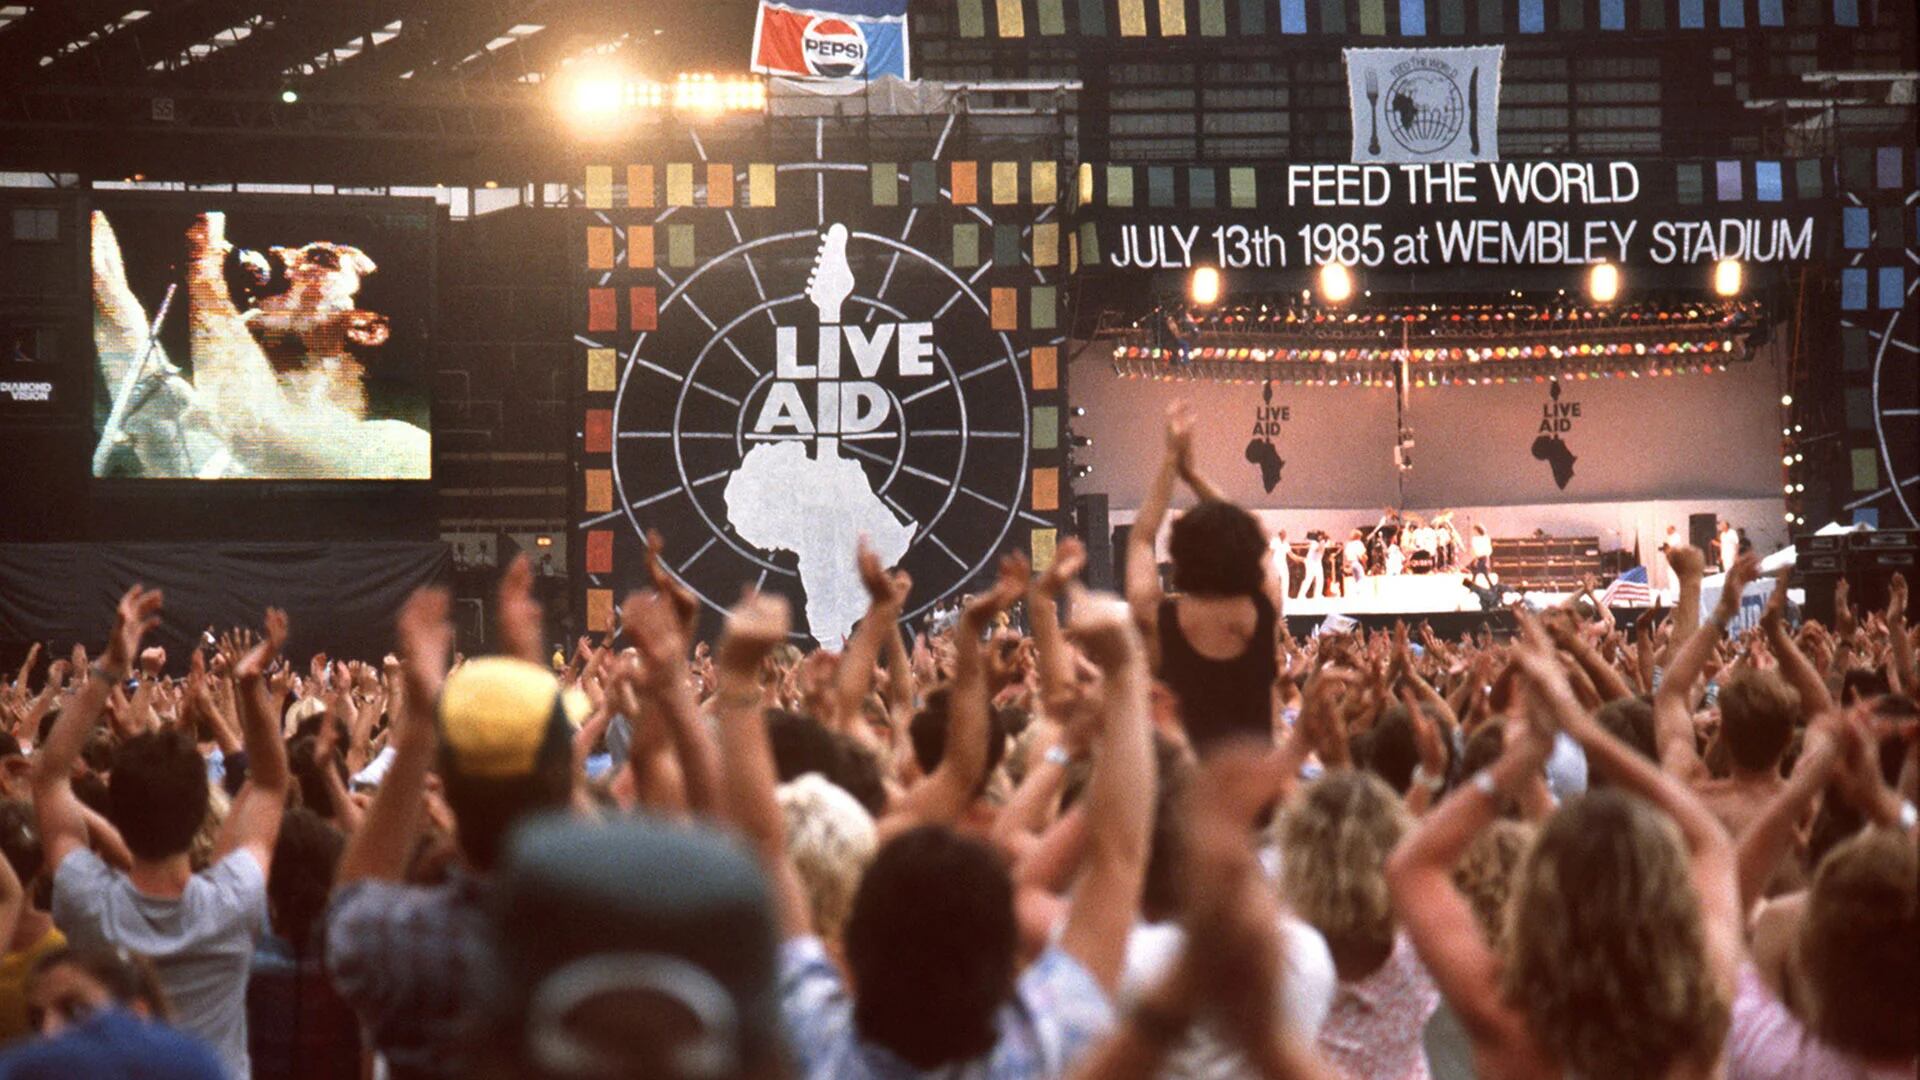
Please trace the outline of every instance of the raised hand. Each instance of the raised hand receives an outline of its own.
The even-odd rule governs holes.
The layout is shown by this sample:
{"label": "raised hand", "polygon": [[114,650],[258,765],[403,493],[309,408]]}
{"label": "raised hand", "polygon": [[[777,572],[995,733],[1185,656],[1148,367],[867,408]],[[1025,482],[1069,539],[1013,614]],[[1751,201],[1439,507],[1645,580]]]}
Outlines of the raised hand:
{"label": "raised hand", "polygon": [[1184,400],[1177,400],[1168,406],[1165,413],[1166,421],[1165,439],[1168,458],[1176,464],[1184,474],[1191,466],[1192,439],[1195,415],[1192,405]]}
{"label": "raised hand", "polygon": [[258,643],[243,656],[233,668],[234,677],[238,680],[245,681],[262,678],[272,662],[278,655],[288,636],[288,621],[285,612],[277,608],[268,608],[264,619],[265,633]]}
{"label": "raised hand", "polygon": [[430,701],[445,678],[454,641],[454,630],[448,619],[451,598],[444,588],[430,587],[416,590],[403,605],[396,620],[396,643],[410,695],[425,690],[430,697],[410,700]]}
{"label": "raised hand", "polygon": [[1850,602],[1850,591],[1848,582],[1843,575],[1836,583],[1834,593],[1835,629],[1836,634],[1843,638],[1851,638],[1857,630],[1857,623]]}
{"label": "raised hand", "polygon": [[1903,574],[1895,572],[1889,581],[1889,605],[1884,619],[1890,628],[1895,628],[1904,624],[1906,611],[1908,607],[1908,584]]}
{"label": "raised hand", "polygon": [[1055,597],[1061,594],[1071,582],[1078,578],[1087,563],[1086,545],[1077,537],[1069,537],[1059,543],[1056,549],[1054,559],[1033,583],[1034,591],[1044,597]]}
{"label": "raised hand", "polygon": [[137,583],[123,595],[116,608],[115,625],[109,639],[102,665],[110,676],[122,679],[130,672],[133,660],[146,633],[159,623],[164,601],[162,591],[147,590]]}
{"label": "raised hand", "polygon": [[857,564],[859,575],[873,605],[897,612],[903,608],[912,586],[912,578],[904,571],[889,572],[881,563],[878,555],[874,553],[863,534],[858,543]]}
{"label": "raised hand", "polygon": [[1697,578],[1704,576],[1706,564],[1704,552],[1690,545],[1678,545],[1667,549],[1667,559],[1677,578]]}
{"label": "raised hand", "polygon": [[1031,575],[1031,567],[1025,553],[1016,551],[1002,558],[999,567],[999,576],[994,586],[978,596],[963,609],[960,621],[963,633],[970,633],[977,638],[996,616],[1017,601],[1025,591]]}
{"label": "raised hand", "polygon": [[139,657],[139,665],[142,675],[147,679],[157,678],[164,667],[167,657],[166,649],[160,646],[152,646],[142,650]]}
{"label": "raised hand", "polygon": [[696,596],[667,570],[664,563],[665,541],[659,530],[648,530],[644,554],[644,566],[654,590],[670,600],[681,626],[683,636],[689,640],[696,638],[699,613],[699,602]]}
{"label": "raised hand", "polygon": [[1144,657],[1144,646],[1138,626],[1125,602],[1109,594],[1089,593],[1077,584],[1072,587],[1071,618],[1066,629],[1069,636],[1091,662],[1104,670],[1112,671]]}
{"label": "raised hand", "polygon": [[635,685],[646,693],[657,694],[670,690],[677,682],[685,682],[687,643],[674,605],[670,598],[652,590],[640,590],[628,595],[622,608],[622,630],[636,651],[639,663],[633,674]]}
{"label": "raised hand", "polygon": [[786,642],[791,625],[789,608],[785,599],[776,595],[749,593],[731,611],[717,651],[716,663],[723,672],[751,679],[757,676],[763,661]]}
{"label": "raised hand", "polygon": [[1775,574],[1775,586],[1762,613],[1761,628],[1769,634],[1783,628],[1788,599],[1788,583],[1793,571],[1792,566],[1786,566]]}

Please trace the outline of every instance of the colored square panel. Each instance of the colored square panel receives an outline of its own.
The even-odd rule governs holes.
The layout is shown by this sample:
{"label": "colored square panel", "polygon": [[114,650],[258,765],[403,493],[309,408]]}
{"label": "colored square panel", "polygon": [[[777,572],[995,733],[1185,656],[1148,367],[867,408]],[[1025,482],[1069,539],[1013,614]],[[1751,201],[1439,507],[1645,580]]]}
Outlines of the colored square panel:
{"label": "colored square panel", "polygon": [[655,234],[653,225],[630,225],[627,230],[627,267],[638,269],[649,269],[655,267]]}
{"label": "colored square panel", "polygon": [[594,454],[610,453],[612,448],[613,412],[609,409],[587,409],[584,414],[583,433],[583,452]]}
{"label": "colored square panel", "polygon": [[1822,164],[1818,159],[1803,159],[1795,162],[1796,193],[1800,199],[1815,199],[1823,197],[1824,188]]}
{"label": "colored square panel", "polygon": [[1345,34],[1347,27],[1346,0],[1319,0],[1320,30],[1327,34]]}
{"label": "colored square panel", "polygon": [[1106,0],[1078,0],[1079,28],[1082,34],[1092,36],[1103,36],[1108,33],[1106,21]]}
{"label": "colored square panel", "polygon": [[1080,249],[1078,233],[1069,233],[1067,237],[1068,243],[1068,262],[1067,269],[1068,273],[1077,273],[1080,267],[1079,249]]}
{"label": "colored square panel", "polygon": [[630,329],[637,331],[651,331],[657,329],[658,325],[657,297],[655,288],[650,285],[629,288],[629,311]]}
{"label": "colored square panel", "polygon": [[958,223],[953,226],[952,266],[956,268],[969,269],[980,265],[980,250],[979,225],[972,223]]}
{"label": "colored square panel", "polygon": [[1715,164],[1716,196],[1719,201],[1739,201],[1744,198],[1743,189],[1742,163],[1738,161],[1720,161]]}
{"label": "colored square panel", "polygon": [[1090,205],[1094,198],[1094,169],[1091,163],[1081,163],[1077,170],[1076,193],[1076,207]]}
{"label": "colored square panel", "polygon": [[748,201],[750,206],[756,208],[768,208],[776,206],[777,169],[772,163],[755,163],[748,166]]}
{"label": "colored square panel", "polygon": [[1855,431],[1869,431],[1873,429],[1875,420],[1871,389],[1863,385],[1845,388],[1843,395],[1844,406],[1843,413],[1847,427]]}
{"label": "colored square panel", "polygon": [[1677,201],[1682,204],[1698,204],[1703,200],[1703,167],[1696,163],[1681,163],[1676,165],[1675,180]]}
{"label": "colored square panel", "polygon": [[1679,0],[1678,7],[1678,26],[1683,29],[1699,29],[1704,27],[1705,21],[1704,6],[1705,0]]}
{"label": "colored square panel", "polygon": [[1021,230],[1018,225],[1002,224],[993,227],[994,248],[993,261],[995,266],[1003,268],[1013,268],[1021,265],[1023,243]]}
{"label": "colored square panel", "polygon": [[1385,4],[1384,0],[1359,0],[1358,17],[1359,33],[1364,36],[1382,36],[1386,33]]}
{"label": "colored square panel", "polygon": [[1035,391],[1048,391],[1058,389],[1058,346],[1035,346],[1030,352],[1031,382],[1031,389]]}
{"label": "colored square panel", "polygon": [[1226,32],[1225,0],[1198,0],[1198,19],[1200,35],[1214,37],[1224,36]]}
{"label": "colored square panel", "polygon": [[589,269],[602,270],[610,270],[614,267],[615,249],[615,240],[613,228],[605,226],[590,226],[586,231],[586,264]]}
{"label": "colored square panel", "polygon": [[1843,311],[1865,311],[1868,306],[1868,294],[1869,276],[1866,268],[1844,268],[1841,272],[1841,307]]}
{"label": "colored square panel", "polygon": [[1037,450],[1054,450],[1059,448],[1059,410],[1056,405],[1035,406],[1032,410],[1032,449]]}
{"label": "colored square panel", "polygon": [[608,469],[585,469],[584,474],[584,510],[589,513],[604,512],[612,510],[613,494],[612,472]]}
{"label": "colored square panel", "polygon": [[1078,256],[1081,263],[1089,266],[1100,265],[1101,262],[1097,228],[1094,222],[1082,222],[1078,235]]}
{"label": "colored square panel", "polygon": [[[1477,0],[1477,28],[1482,35],[1497,35],[1505,32],[1505,5],[1503,0]],[[1652,0],[1652,2],[1661,2],[1661,0]]]}
{"label": "colored square panel", "polygon": [[1881,189],[1901,187],[1901,164],[1902,150],[1897,147],[1881,147],[1876,152],[1876,185]]}
{"label": "colored square panel", "polygon": [[1783,200],[1784,188],[1781,163],[1773,161],[1760,161],[1755,163],[1754,196],[1758,201],[1777,202]]}
{"label": "colored square panel", "polygon": [[1133,170],[1130,166],[1110,165],[1106,168],[1107,194],[1107,206],[1112,207],[1130,207],[1134,205],[1134,181]]}
{"label": "colored square panel", "polygon": [[1306,0],[1280,0],[1280,27],[1283,34],[1305,34],[1307,29],[1306,12]]}
{"label": "colored square panel", "polygon": [[1878,290],[1878,307],[1884,310],[1895,310],[1901,308],[1906,294],[1906,286],[1903,267],[1898,266],[1879,267],[1877,274]]}
{"label": "colored square panel", "polygon": [[936,163],[930,162],[913,162],[909,171],[912,202],[918,206],[932,205],[939,200],[939,182]]}
{"label": "colored square panel", "polygon": [[1878,208],[1875,212],[1874,242],[1876,247],[1889,248],[1904,248],[1906,244],[1906,216],[1901,206],[1886,206]]}
{"label": "colored square panel", "polygon": [[694,205],[694,178],[692,163],[674,163],[666,165],[666,205],[677,207],[689,207]]}
{"label": "colored square panel", "polygon": [[1637,29],[1657,31],[1666,29],[1667,23],[1666,7],[1668,0],[1639,0],[1638,9]]}
{"label": "colored square panel", "polygon": [[676,223],[667,225],[668,247],[667,265],[680,268],[692,267],[696,261],[694,225]]}
{"label": "colored square panel", "polygon": [[1624,30],[1626,21],[1625,0],[1599,0],[1599,27],[1604,30]]}
{"label": "colored square panel", "polygon": [[1174,171],[1171,167],[1155,166],[1147,168],[1148,194],[1148,206],[1158,208],[1172,207],[1175,201],[1174,178]]}
{"label": "colored square panel", "polygon": [[617,387],[617,373],[616,350],[609,348],[588,348],[586,355],[586,389],[590,392],[613,392]]}
{"label": "colored square panel", "polygon": [[587,328],[588,332],[611,332],[618,329],[617,299],[614,290],[610,288],[592,288],[587,290],[588,307]]}
{"label": "colored square panel", "polygon": [[655,172],[653,165],[630,165],[627,171],[628,208],[651,208],[656,205]]}
{"label": "colored square panel", "polygon": [[[1032,329],[1041,330],[1056,329],[1058,324],[1058,295],[1057,288],[1053,286],[1036,286],[1031,289],[1031,300],[1030,325]],[[1898,268],[1892,268],[1894,273],[1898,274]]]}
{"label": "colored square panel", "polygon": [[1758,24],[1764,27],[1779,27],[1784,26],[1784,0],[1758,0],[1757,9],[1757,18]]}
{"label": "colored square panel", "polygon": [[1158,12],[1161,36],[1183,36],[1187,34],[1187,22],[1185,6],[1186,0],[1158,0]]}
{"label": "colored square panel", "polygon": [[950,181],[951,202],[955,205],[975,205],[978,201],[978,176],[977,161],[956,161],[951,164]]}
{"label": "colored square panel", "polygon": [[895,162],[878,162],[870,165],[871,202],[876,206],[898,206],[900,200],[898,168]]}
{"label": "colored square panel", "polygon": [[1240,18],[1240,31],[1242,35],[1252,37],[1263,36],[1266,32],[1266,23],[1265,8],[1269,0],[1236,0]]}
{"label": "colored square panel", "polygon": [[1045,467],[1032,469],[1032,489],[1031,508],[1036,511],[1057,511],[1060,505],[1059,472],[1057,468]]}
{"label": "colored square panel", "polygon": [[1874,165],[1872,152],[1868,148],[1860,147],[1848,147],[1842,150],[1840,157],[1841,179],[1844,190],[1855,192],[1863,191],[1871,185]]}
{"label": "colored square panel", "polygon": [[1833,0],[1834,21],[1836,25],[1846,27],[1858,27],[1860,23],[1858,0]]}
{"label": "colored square panel", "polygon": [[613,616],[614,612],[613,593],[612,589],[588,588],[586,592],[586,614],[587,630],[592,633],[610,633],[613,629]]}
{"label": "colored square panel", "polygon": [[1145,0],[1118,0],[1118,20],[1120,37],[1140,37],[1146,35],[1146,21]]}
{"label": "colored square panel", "polygon": [[1862,447],[1847,456],[1853,475],[1853,490],[1860,492],[1869,492],[1880,485],[1880,455],[1874,453],[1871,448]]}
{"label": "colored square panel", "polygon": [[1058,178],[1058,164],[1050,160],[1032,161],[1030,168],[1030,200],[1035,205],[1053,204],[1059,201]]}
{"label": "colored square panel", "polygon": [[1847,206],[1842,208],[1842,234],[1843,246],[1848,249],[1863,249],[1869,246],[1871,238],[1871,223],[1869,211],[1865,207]]}
{"label": "colored square panel", "polygon": [[1437,6],[1439,31],[1442,35],[1459,36],[1465,34],[1466,8],[1466,0],[1438,0]]}
{"label": "colored square panel", "polygon": [[1058,537],[1058,530],[1050,528],[1035,528],[1030,531],[1030,557],[1032,566],[1036,572],[1041,572],[1050,566],[1056,556]]}
{"label": "colored square panel", "polygon": [[1399,12],[1400,32],[1402,36],[1425,36],[1427,31],[1426,20],[1426,7],[1425,0],[1399,0],[1398,5]]}
{"label": "colored square panel", "polygon": [[1841,330],[1842,346],[1843,370],[1850,372],[1864,372],[1870,369],[1872,360],[1871,343],[1866,329],[1862,327],[1846,327]]}
{"label": "colored square panel", "polygon": [[985,36],[984,0],[956,0],[954,7],[958,33],[962,38],[979,38]]}
{"label": "colored square panel", "polygon": [[1047,36],[1061,35],[1065,33],[1063,0],[1037,0],[1036,20],[1038,33]]}
{"label": "colored square panel", "polygon": [[1719,0],[1719,20],[1722,28],[1735,29],[1745,27],[1745,12],[1743,0]]}
{"label": "colored square panel", "polygon": [[1880,528],[1880,517],[1878,507],[1860,507],[1852,510],[1852,525],[1861,526],[1876,530]]}
{"label": "colored square panel", "polygon": [[1584,0],[1560,0],[1559,9],[1559,29],[1563,31],[1571,31],[1576,32],[1584,29]]}
{"label": "colored square panel", "polygon": [[612,207],[613,189],[613,166],[595,165],[585,168],[585,206],[590,209],[608,209]]}
{"label": "colored square panel", "polygon": [[1545,32],[1545,13],[1544,0],[1519,0],[1518,6],[1519,18],[1518,26],[1521,33],[1535,34]]}
{"label": "colored square panel", "polygon": [[1024,0],[996,0],[997,35],[1002,38],[1019,38],[1025,36],[1025,13],[1022,5]]}
{"label": "colored square panel", "polygon": [[706,205],[711,208],[731,208],[735,201],[734,185],[735,179],[731,164],[709,163],[706,168],[707,200]]}
{"label": "colored square panel", "polygon": [[613,534],[611,530],[594,529],[587,532],[585,548],[585,569],[588,574],[607,574],[613,571]]}
{"label": "colored square panel", "polygon": [[990,289],[990,318],[991,328],[995,330],[1019,330],[1018,311],[1018,290],[1013,288],[997,288]]}
{"label": "colored square panel", "polygon": [[1032,262],[1034,266],[1044,268],[1057,266],[1059,262],[1059,226],[1057,222],[1041,222],[1032,227]]}
{"label": "colored square panel", "polygon": [[1020,170],[1018,162],[996,162],[991,163],[990,169],[991,185],[991,201],[993,205],[1014,205],[1019,203],[1019,176]]}
{"label": "colored square panel", "polygon": [[1238,209],[1251,209],[1257,207],[1257,190],[1256,171],[1250,167],[1234,167],[1229,170],[1229,200],[1231,207]]}
{"label": "colored square panel", "polygon": [[1216,174],[1212,168],[1197,167],[1188,169],[1188,206],[1197,209],[1207,209],[1214,208],[1216,204]]}

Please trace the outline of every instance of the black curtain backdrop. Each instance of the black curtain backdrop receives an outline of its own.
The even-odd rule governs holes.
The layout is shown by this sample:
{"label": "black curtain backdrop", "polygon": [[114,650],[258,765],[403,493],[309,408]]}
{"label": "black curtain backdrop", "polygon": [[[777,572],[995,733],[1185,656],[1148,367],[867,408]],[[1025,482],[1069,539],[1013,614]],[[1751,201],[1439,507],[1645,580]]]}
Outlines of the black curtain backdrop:
{"label": "black curtain backdrop", "polygon": [[449,580],[452,565],[447,545],[437,542],[287,543],[202,543],[0,544],[0,655],[7,657],[7,678],[33,641],[46,643],[54,657],[64,657],[78,640],[97,658],[110,630],[117,598],[135,582],[165,591],[164,621],[147,641],[167,648],[169,670],[184,671],[189,651],[204,628],[259,627],[268,605],[285,608],[292,624],[287,654],[300,663],[319,650],[339,659],[377,660],[392,648],[394,615],[412,589]]}

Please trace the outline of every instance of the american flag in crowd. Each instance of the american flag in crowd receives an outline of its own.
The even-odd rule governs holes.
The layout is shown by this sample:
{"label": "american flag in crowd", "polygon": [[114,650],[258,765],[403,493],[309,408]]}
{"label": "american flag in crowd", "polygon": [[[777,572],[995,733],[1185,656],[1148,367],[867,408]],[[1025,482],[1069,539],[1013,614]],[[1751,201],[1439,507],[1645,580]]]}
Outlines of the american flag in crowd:
{"label": "american flag in crowd", "polygon": [[1619,575],[1606,589],[1600,599],[1604,607],[1640,607],[1651,606],[1654,601],[1654,595],[1649,582],[1647,569],[1642,566],[1636,566]]}

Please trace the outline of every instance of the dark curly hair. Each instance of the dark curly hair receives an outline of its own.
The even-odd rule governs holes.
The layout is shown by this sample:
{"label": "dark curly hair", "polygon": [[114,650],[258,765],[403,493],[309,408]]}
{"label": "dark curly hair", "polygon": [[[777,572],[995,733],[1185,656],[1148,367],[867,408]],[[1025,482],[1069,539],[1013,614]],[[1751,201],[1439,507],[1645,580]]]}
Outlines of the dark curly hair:
{"label": "dark curly hair", "polygon": [[1179,516],[1172,525],[1168,551],[1173,565],[1173,585],[1178,591],[1207,596],[1237,596],[1258,594],[1264,587],[1266,575],[1261,562],[1267,552],[1267,537],[1256,517],[1232,503],[1206,499]]}
{"label": "dark curly hair", "polygon": [[267,884],[267,894],[275,930],[299,952],[305,952],[314,941],[314,929],[326,907],[345,840],[341,832],[319,815],[307,808],[295,808],[286,812],[275,844],[272,871]]}
{"label": "dark curly hair", "polygon": [[133,856],[157,860],[188,851],[204,820],[210,796],[206,765],[191,737],[176,729],[139,734],[120,745],[114,753],[109,784],[109,820],[120,832]]}

